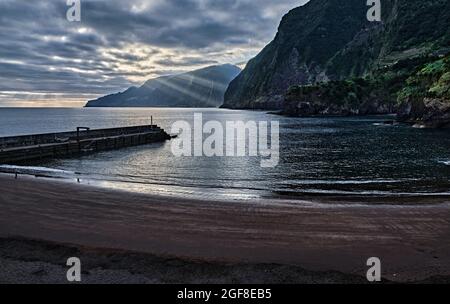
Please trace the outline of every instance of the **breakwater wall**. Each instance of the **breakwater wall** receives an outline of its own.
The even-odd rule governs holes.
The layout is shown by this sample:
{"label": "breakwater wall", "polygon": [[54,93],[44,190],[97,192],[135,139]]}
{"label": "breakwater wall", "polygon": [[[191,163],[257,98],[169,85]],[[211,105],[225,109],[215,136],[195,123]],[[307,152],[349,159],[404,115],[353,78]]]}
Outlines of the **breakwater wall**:
{"label": "breakwater wall", "polygon": [[147,125],[145,126],[136,126],[119,128],[101,129],[92,130],[85,127],[79,127],[76,131],[40,134],[5,137],[0,138],[0,164],[17,164],[49,158],[59,158],[74,157],[78,155],[100,151],[110,150],[133,146],[142,145],[169,140],[170,136],[161,128],[155,125]]}

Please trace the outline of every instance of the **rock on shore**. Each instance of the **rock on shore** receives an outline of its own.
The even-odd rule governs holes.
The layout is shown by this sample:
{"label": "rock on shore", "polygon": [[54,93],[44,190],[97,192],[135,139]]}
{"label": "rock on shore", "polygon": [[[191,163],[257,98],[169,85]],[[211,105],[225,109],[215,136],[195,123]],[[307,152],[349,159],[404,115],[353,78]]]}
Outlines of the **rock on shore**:
{"label": "rock on shore", "polygon": [[398,114],[398,119],[403,122],[414,124],[416,127],[431,128],[450,128],[450,101],[446,101],[441,99],[426,98],[422,100],[409,100],[405,102],[399,107]]}

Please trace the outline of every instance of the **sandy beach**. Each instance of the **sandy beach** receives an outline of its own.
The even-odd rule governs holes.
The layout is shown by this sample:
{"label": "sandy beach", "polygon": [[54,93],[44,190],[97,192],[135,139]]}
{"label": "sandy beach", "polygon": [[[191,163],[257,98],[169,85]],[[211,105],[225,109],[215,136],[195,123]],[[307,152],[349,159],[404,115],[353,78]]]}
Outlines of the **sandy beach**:
{"label": "sandy beach", "polygon": [[369,257],[379,257],[382,262],[382,273],[385,280],[397,282],[449,282],[450,273],[450,200],[445,198],[370,198],[308,198],[302,201],[268,200],[214,202],[132,193],[31,177],[0,175],[0,283],[27,282],[65,282],[65,262],[68,257],[79,255],[86,263],[87,282],[190,283],[343,283],[363,283],[367,269],[366,262]]}

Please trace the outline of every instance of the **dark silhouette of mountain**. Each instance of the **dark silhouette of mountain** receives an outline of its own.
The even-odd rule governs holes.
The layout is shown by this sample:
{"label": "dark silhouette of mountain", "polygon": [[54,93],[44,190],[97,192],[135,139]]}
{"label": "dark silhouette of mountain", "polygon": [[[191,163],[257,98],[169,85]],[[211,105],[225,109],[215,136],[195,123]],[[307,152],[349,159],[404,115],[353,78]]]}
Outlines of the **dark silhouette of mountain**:
{"label": "dark silhouette of mountain", "polygon": [[229,84],[241,71],[239,67],[229,64],[206,67],[205,68],[177,75],[160,77],[149,80],[140,87],[132,87],[123,92],[106,96],[87,102],[86,107],[219,107],[223,102],[224,98],[224,94]]}

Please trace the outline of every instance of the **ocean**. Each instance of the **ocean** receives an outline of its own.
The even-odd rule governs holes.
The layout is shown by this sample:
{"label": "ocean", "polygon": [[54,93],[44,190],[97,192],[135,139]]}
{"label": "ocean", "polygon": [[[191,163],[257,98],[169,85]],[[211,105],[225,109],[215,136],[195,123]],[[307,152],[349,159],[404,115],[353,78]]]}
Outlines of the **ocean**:
{"label": "ocean", "polygon": [[288,118],[257,111],[236,111],[220,109],[102,108],[0,108],[0,137],[16,135],[43,133],[73,130],[77,127],[104,128],[149,124],[152,116],[154,122],[170,133],[173,122],[182,120],[193,122],[194,113],[202,113],[204,121],[215,120],[224,124],[228,121],[280,121],[279,165],[273,168],[261,168],[259,157],[175,157],[171,150],[171,141],[92,154],[76,158],[51,160],[30,164],[30,172],[39,171],[51,176],[75,180],[94,185],[137,192],[205,199],[244,200],[264,197],[271,198],[288,197],[292,199],[315,195],[360,195],[364,196],[395,195],[450,195],[450,133],[446,130],[417,129],[407,125],[385,124],[394,118],[389,116],[320,118]]}

